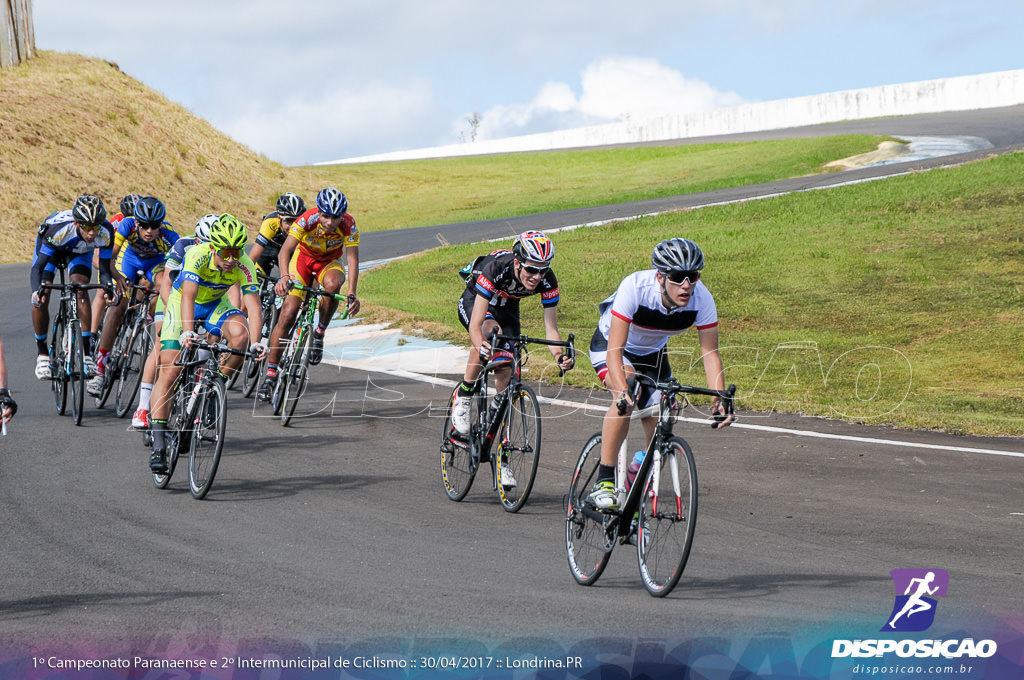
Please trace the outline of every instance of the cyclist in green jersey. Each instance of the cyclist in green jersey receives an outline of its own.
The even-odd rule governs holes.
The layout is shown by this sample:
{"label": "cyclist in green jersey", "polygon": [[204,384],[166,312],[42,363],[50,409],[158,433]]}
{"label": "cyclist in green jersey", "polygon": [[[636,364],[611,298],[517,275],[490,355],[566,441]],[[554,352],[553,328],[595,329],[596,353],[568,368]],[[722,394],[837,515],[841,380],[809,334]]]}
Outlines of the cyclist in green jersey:
{"label": "cyclist in green jersey", "polygon": [[[170,404],[170,388],[180,372],[180,367],[174,365],[183,346],[187,348],[197,336],[197,324],[202,321],[208,335],[222,338],[233,349],[249,348],[261,360],[266,353],[266,347],[258,342],[250,344],[250,338],[259,338],[262,324],[256,268],[243,249],[247,240],[246,228],[232,215],[223,213],[211,227],[209,244],[196,244],[186,252],[181,271],[167,302],[161,335],[160,372],[152,392],[151,426],[153,445],[149,468],[156,473],[166,473],[167,461],[164,437]],[[240,284],[246,315],[230,303],[226,292],[236,283]],[[227,378],[239,368],[242,357],[233,355],[220,367]]]}

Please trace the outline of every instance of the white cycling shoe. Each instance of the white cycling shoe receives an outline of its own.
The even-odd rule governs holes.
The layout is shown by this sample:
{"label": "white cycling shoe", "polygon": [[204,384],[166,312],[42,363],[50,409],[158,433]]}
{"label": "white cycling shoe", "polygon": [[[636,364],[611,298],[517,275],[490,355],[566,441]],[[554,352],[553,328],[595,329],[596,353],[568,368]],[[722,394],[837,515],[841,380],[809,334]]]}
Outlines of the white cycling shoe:
{"label": "white cycling shoe", "polygon": [[35,368],[35,377],[39,380],[43,381],[52,379],[50,363],[48,355],[38,355]]}
{"label": "white cycling shoe", "polygon": [[471,397],[457,397],[453,403],[451,419],[452,426],[458,434],[465,436],[470,433],[471,423],[470,413],[471,409]]}

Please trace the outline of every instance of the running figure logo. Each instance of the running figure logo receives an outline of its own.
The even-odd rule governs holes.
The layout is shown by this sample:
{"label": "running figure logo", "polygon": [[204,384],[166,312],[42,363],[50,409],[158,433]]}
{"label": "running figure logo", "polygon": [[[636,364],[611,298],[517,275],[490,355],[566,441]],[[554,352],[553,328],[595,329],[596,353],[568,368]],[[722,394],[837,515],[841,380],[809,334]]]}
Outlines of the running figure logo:
{"label": "running figure logo", "polygon": [[936,597],[945,597],[949,581],[949,573],[940,569],[895,569],[890,572],[893,579],[896,592],[894,607],[887,623],[881,630],[886,631],[917,632],[924,631],[933,624],[937,606]]}

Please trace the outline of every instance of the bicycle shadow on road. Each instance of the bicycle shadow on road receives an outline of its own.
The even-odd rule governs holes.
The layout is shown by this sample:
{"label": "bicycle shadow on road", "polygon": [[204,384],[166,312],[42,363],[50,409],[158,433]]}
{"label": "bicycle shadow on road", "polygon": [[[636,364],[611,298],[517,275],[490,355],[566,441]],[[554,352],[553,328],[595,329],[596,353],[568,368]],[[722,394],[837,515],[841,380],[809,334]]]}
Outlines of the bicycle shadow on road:
{"label": "bicycle shadow on road", "polygon": [[[767,597],[798,589],[812,588],[832,592],[858,587],[862,584],[871,583],[891,584],[890,576],[844,574],[798,573],[776,574],[747,574],[716,578],[691,577],[685,571],[679,584],[668,597],[692,600],[731,600]],[[636,589],[638,584],[635,575],[618,577],[602,578],[598,586],[603,585],[618,589]]]}
{"label": "bicycle shadow on road", "polygon": [[[393,476],[373,475],[349,475],[334,474],[325,476],[307,475],[273,479],[245,480],[217,479],[210,492],[202,502],[238,502],[281,499],[295,496],[300,494],[327,490],[332,492],[358,489],[395,481]],[[182,491],[188,491],[186,486]]]}
{"label": "bicycle shadow on road", "polygon": [[66,610],[105,607],[142,607],[180,600],[198,599],[202,601],[220,595],[219,591],[174,591],[160,592],[147,591],[141,592],[83,593],[50,594],[16,600],[0,600],[0,619],[19,620],[50,616]]}

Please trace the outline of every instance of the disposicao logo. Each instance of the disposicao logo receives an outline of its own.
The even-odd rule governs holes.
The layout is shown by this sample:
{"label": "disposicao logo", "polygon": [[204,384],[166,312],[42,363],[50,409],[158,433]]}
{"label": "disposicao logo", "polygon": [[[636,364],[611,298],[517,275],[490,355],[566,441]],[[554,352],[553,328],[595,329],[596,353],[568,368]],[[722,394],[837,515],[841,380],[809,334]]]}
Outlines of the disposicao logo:
{"label": "disposicao logo", "polygon": [[934,620],[938,604],[936,597],[946,597],[949,580],[949,574],[943,569],[894,569],[890,573],[893,579],[896,592],[894,607],[886,624],[880,631],[918,632],[926,630],[931,626]]}
{"label": "disposicao logo", "polygon": [[[938,604],[937,598],[946,596],[949,583],[949,574],[941,569],[895,569],[890,572],[893,579],[896,595],[892,610],[881,632],[920,632],[928,629],[934,622]],[[899,657],[988,658],[997,653],[996,641],[967,639],[924,639],[920,640],[902,639],[834,640],[831,657],[835,658],[848,657],[881,657],[894,653]]]}

